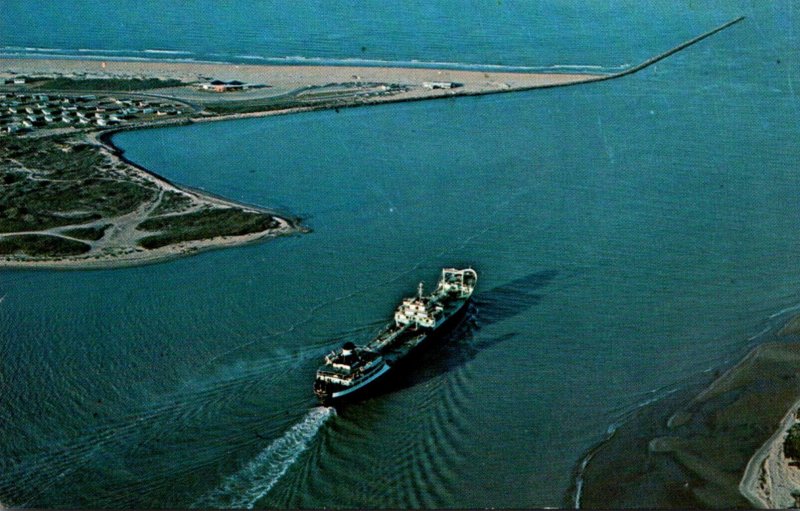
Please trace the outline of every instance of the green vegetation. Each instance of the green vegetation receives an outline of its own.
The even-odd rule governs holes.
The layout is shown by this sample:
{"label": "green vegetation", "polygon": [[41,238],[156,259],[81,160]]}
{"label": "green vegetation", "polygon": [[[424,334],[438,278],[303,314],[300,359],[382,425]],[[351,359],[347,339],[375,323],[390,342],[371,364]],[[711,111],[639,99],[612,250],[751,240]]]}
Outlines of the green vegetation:
{"label": "green vegetation", "polygon": [[60,77],[42,81],[37,84],[37,88],[42,90],[65,91],[130,91],[172,87],[187,85],[179,80],[173,79],[164,80],[158,79],[137,79],[139,78],[125,79],[110,78],[106,79],[77,79]]}
{"label": "green vegetation", "polygon": [[795,423],[788,431],[787,436],[784,442],[784,453],[786,457],[795,460],[800,460],[800,423]]}
{"label": "green vegetation", "polygon": [[88,252],[91,247],[84,243],[55,236],[27,234],[29,235],[18,235],[0,236],[0,254],[4,255],[21,254],[32,256],[66,256],[79,255]]}
{"label": "green vegetation", "polygon": [[0,180],[3,186],[3,192],[0,196],[0,232],[36,231],[49,228],[90,222],[106,216],[114,216],[131,212],[144,202],[155,199],[156,186],[148,182],[135,182],[120,175],[97,149],[87,144],[73,143],[66,137],[56,137],[31,139],[16,137],[6,137],[0,147]]}
{"label": "green vegetation", "polygon": [[153,215],[159,215],[178,212],[182,211],[192,206],[194,202],[192,198],[184,194],[171,191],[165,191],[159,204],[152,212]]}
{"label": "green vegetation", "polygon": [[232,114],[256,112],[271,111],[298,107],[309,106],[309,104],[300,100],[290,97],[282,96],[278,97],[261,99],[234,101],[225,101],[205,104],[205,109],[216,114]]}
{"label": "green vegetation", "polygon": [[278,223],[271,215],[264,213],[249,212],[231,208],[207,208],[202,210],[182,215],[147,219],[138,225],[138,229],[149,231],[163,231],[158,234],[144,237],[138,242],[143,248],[151,249],[185,241],[208,239],[219,236],[233,236],[254,233],[277,227]]}
{"label": "green vegetation", "polygon": [[100,240],[104,236],[107,229],[114,224],[104,224],[106,225],[81,228],[75,228],[62,231],[62,234],[75,238],[95,241]]}
{"label": "green vegetation", "polygon": [[[0,149],[0,256],[51,258],[84,255],[86,259],[134,253],[135,229],[148,231],[138,242],[141,247],[152,249],[181,242],[262,232],[277,227],[279,222],[270,214],[243,210],[236,207],[212,207],[201,197],[164,189],[134,168],[97,146],[86,143],[82,135],[71,134],[45,137],[3,137]],[[106,235],[110,229],[123,234],[112,238]],[[102,239],[106,242],[100,245],[86,243]],[[160,194],[162,200],[150,211]],[[202,209],[192,210],[196,205],[202,205]]]}

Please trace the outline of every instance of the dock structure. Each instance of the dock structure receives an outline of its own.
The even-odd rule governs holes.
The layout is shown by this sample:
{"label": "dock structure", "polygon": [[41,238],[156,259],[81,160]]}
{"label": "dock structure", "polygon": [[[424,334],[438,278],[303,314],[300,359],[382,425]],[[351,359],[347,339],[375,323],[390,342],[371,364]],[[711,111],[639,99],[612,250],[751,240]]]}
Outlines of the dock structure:
{"label": "dock structure", "polygon": [[721,31],[744,20],[746,16],[740,16],[718,27],[680,44],[637,65],[623,71],[611,75],[605,79],[620,77],[635,73],[652,65],[664,59]]}
{"label": "dock structure", "polygon": [[507,92],[557,87],[605,81],[630,75],[643,70],[689,47],[730,27],[746,19],[746,16],[740,16],[700,35],[686,41],[672,48],[650,58],[634,66],[619,72],[608,74],[599,75],[595,78],[591,78],[573,82],[508,89],[499,92]]}

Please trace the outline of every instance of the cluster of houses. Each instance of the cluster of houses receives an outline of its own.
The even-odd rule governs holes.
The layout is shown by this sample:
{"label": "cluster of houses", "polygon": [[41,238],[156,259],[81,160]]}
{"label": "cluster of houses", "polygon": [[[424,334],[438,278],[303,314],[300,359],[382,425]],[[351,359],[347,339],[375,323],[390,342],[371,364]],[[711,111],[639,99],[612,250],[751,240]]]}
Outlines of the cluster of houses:
{"label": "cluster of houses", "polygon": [[7,134],[46,128],[81,127],[108,127],[136,120],[141,120],[159,116],[178,115],[182,113],[177,105],[160,101],[110,97],[99,98],[95,95],[57,96],[9,92],[0,92],[0,133]]}

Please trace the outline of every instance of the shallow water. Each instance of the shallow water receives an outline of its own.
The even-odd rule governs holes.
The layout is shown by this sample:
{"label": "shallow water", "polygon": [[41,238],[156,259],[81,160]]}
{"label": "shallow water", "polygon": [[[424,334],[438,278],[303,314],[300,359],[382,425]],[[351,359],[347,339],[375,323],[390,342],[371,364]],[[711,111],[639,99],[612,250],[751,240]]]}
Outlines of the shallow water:
{"label": "shallow water", "polygon": [[[703,7],[666,17],[675,8],[666,3],[631,16],[659,20],[635,35],[608,21],[586,53],[552,53],[553,62],[617,63],[639,60],[744,12],[748,20],[637,75],[609,82],[507,95],[391,105],[125,133],[114,138],[129,158],[174,181],[303,216],[312,233],[145,267],[98,271],[4,271],[0,273],[0,502],[16,505],[75,507],[249,506],[528,507],[560,505],[580,456],[636,407],[668,394],[687,380],[738,355],[774,313],[800,303],[798,188],[797,41],[790,5]],[[334,413],[317,407],[310,388],[315,368],[326,351],[345,340],[364,341],[384,323],[396,302],[423,280],[432,285],[441,266],[470,264],[481,273],[470,318],[383,395]],[[464,49],[417,49],[401,29],[405,48],[387,43],[380,57],[502,63],[500,35],[484,46],[464,39]],[[513,38],[513,63],[533,66],[549,61]],[[597,19],[584,12],[563,16],[558,23],[590,31]],[[0,26],[2,44],[34,45],[16,32],[11,36]],[[167,42],[196,51],[192,38],[167,33]],[[603,53],[608,37],[620,41],[620,51]],[[441,38],[464,27],[454,24],[434,33]],[[520,32],[498,23],[501,35]]]}

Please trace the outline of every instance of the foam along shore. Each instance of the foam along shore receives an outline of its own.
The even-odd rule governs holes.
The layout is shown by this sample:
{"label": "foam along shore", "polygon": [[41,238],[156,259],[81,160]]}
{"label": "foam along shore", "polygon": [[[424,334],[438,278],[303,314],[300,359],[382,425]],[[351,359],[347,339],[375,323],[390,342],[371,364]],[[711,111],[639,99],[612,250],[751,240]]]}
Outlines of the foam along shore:
{"label": "foam along shore", "polygon": [[[110,61],[54,59],[0,59],[0,78],[10,78],[16,76],[57,76],[73,78],[103,78],[180,80],[189,83],[205,82],[211,79],[226,81],[236,80],[254,84],[267,84],[268,88],[261,89],[261,96],[269,96],[307,87],[319,87],[334,83],[371,82],[409,85],[409,90],[393,97],[396,101],[454,94],[469,94],[563,85],[595,80],[609,76],[609,74],[577,73],[530,73],[418,68],[284,65],[279,66],[147,61]],[[438,82],[458,84],[457,88],[431,88],[422,86]],[[215,100],[233,98],[237,96],[206,93],[205,97]],[[248,97],[259,95],[254,90]]]}
{"label": "foam along shore", "polygon": [[[404,91],[388,96],[375,95],[364,102],[401,101],[457,95],[473,95],[561,86],[606,80],[626,76],[644,69],[660,61],[744,20],[744,17],[738,17],[649,58],[638,64],[613,73],[543,73],[498,71],[489,66],[484,70],[468,70],[407,67],[262,65],[246,65],[194,62],[134,61],[49,59],[0,59],[0,78],[39,75],[90,78],[157,78],[166,80],[175,79],[190,83],[207,81],[212,79],[266,84],[270,87],[262,90],[268,96],[308,87],[321,87],[334,83],[372,82],[405,85]],[[437,83],[451,84],[455,87],[432,87]]]}

